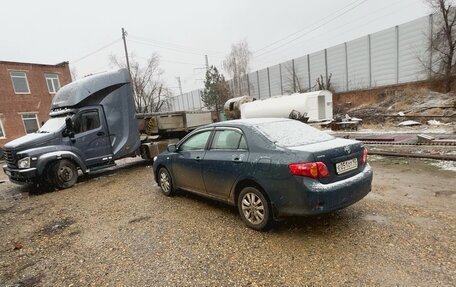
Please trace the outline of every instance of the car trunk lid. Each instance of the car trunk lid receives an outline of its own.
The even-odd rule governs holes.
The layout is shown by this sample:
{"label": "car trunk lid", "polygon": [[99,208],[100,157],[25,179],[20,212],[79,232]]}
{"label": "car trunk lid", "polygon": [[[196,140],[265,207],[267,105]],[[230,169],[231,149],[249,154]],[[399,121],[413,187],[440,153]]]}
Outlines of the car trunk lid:
{"label": "car trunk lid", "polygon": [[322,162],[326,165],[329,172],[329,176],[318,179],[323,183],[330,183],[339,181],[355,175],[362,171],[363,166],[362,164],[362,157],[363,145],[361,142],[339,138],[335,138],[330,140],[318,143],[311,144],[293,147],[287,147],[296,152],[304,151],[305,152],[309,152],[313,154],[315,162]]}

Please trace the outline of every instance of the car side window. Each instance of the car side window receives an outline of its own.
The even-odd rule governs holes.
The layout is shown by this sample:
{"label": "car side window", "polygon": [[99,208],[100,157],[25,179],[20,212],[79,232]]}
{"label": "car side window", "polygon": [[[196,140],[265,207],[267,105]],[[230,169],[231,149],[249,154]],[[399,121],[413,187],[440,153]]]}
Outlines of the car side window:
{"label": "car side window", "polygon": [[240,141],[239,145],[239,149],[248,150],[247,141],[246,143],[245,136],[243,135]]}
{"label": "car side window", "polygon": [[207,142],[211,132],[211,130],[198,133],[194,135],[187,139],[184,143],[180,145],[179,149],[180,151],[201,150],[205,148]]}
{"label": "car side window", "polygon": [[211,149],[230,149],[234,150],[241,149],[247,149],[247,148],[244,137],[239,131],[233,130],[217,130],[214,135],[214,138],[211,145]]}
{"label": "car side window", "polygon": [[100,121],[98,111],[94,110],[95,111],[89,111],[81,113],[78,117],[74,122],[74,130],[75,134],[85,132],[91,130],[96,129],[101,126],[100,125]]}

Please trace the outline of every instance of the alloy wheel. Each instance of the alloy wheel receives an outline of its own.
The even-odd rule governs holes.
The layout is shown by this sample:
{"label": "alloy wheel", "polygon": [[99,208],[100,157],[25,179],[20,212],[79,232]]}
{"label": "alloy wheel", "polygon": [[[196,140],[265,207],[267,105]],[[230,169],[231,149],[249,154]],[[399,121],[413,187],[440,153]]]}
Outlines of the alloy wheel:
{"label": "alloy wheel", "polygon": [[170,189],[170,180],[169,175],[165,172],[163,170],[160,174],[160,186],[165,193],[168,193]]}
{"label": "alloy wheel", "polygon": [[245,218],[251,223],[257,225],[255,224],[260,224],[264,220],[265,212],[264,204],[261,199],[256,194],[252,193],[248,192],[250,193],[246,193],[242,199],[242,203],[241,207]]}

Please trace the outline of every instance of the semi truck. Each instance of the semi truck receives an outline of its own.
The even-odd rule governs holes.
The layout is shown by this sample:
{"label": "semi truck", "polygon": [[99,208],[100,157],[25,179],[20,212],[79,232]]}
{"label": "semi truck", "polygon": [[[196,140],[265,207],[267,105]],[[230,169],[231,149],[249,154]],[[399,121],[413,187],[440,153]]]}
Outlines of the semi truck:
{"label": "semi truck", "polygon": [[140,114],[136,113],[132,87],[128,70],[120,70],[93,75],[73,82],[61,88],[55,95],[51,104],[49,118],[37,131],[7,143],[3,148],[6,163],[3,167],[4,172],[12,182],[19,184],[46,184],[58,189],[68,188],[76,184],[80,171],[84,174],[115,165],[116,160],[128,157],[140,156],[145,159],[151,160],[166,148],[168,144],[176,141],[195,128],[212,122],[211,112],[173,112]]}

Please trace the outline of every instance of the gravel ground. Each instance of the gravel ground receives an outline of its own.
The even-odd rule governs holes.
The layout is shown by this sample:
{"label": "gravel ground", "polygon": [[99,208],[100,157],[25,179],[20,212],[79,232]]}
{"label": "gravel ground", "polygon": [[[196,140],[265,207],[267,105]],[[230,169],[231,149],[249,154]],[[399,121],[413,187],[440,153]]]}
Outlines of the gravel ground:
{"label": "gravel ground", "polygon": [[[441,170],[425,161],[370,157],[375,172],[374,189],[366,198],[349,208],[320,217],[292,218],[280,223],[270,232],[257,232],[244,227],[234,208],[182,192],[177,197],[169,198],[162,195],[153,180],[150,166],[144,162],[131,162],[93,176],[84,178],[73,188],[62,191],[31,195],[30,189],[5,182],[0,184],[0,286],[282,286],[456,286],[455,216],[456,212],[455,172]],[[6,178],[0,173],[0,182]]]}

